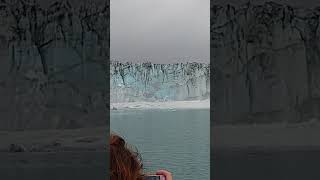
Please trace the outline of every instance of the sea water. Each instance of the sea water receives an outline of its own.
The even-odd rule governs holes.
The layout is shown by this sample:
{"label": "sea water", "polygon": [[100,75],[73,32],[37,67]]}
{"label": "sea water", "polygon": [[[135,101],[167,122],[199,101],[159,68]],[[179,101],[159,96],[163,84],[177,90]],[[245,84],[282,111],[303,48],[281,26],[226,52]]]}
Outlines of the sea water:
{"label": "sea water", "polygon": [[144,165],[144,172],[154,172],[159,169],[165,169],[171,171],[175,180],[193,180],[198,179],[205,180],[209,180],[210,176],[210,121],[209,117],[210,115],[209,109],[191,109],[169,110],[140,110],[123,110],[111,111],[111,118],[110,123],[112,132],[116,133],[124,137],[128,143],[134,146],[140,152]]}

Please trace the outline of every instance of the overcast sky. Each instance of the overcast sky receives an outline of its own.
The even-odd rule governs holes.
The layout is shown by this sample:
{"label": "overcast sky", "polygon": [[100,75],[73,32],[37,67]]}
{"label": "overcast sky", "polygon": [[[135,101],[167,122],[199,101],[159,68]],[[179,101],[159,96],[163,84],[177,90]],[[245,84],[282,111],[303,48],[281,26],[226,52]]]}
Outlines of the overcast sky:
{"label": "overcast sky", "polygon": [[181,61],[192,61],[209,62],[210,54],[210,41],[209,37],[210,19],[210,0],[110,0],[111,22],[110,26],[111,30],[110,35],[111,40],[110,43],[111,58],[121,59],[124,61],[145,61],[145,59],[157,63],[167,63]]}

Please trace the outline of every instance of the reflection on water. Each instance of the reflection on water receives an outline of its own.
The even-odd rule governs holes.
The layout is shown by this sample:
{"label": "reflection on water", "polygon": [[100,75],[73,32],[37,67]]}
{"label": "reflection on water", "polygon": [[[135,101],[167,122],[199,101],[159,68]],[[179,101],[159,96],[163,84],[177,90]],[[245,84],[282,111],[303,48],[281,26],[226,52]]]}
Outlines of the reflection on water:
{"label": "reflection on water", "polygon": [[153,172],[159,169],[167,169],[172,172],[176,180],[193,180],[198,179],[205,180],[209,180],[209,157],[210,151],[209,139],[210,132],[209,119],[210,115],[209,110],[178,110],[174,111],[164,110],[140,110],[136,111],[132,110],[122,111],[111,111],[111,130],[123,136],[128,142],[136,147],[142,155],[142,156],[146,172]]}

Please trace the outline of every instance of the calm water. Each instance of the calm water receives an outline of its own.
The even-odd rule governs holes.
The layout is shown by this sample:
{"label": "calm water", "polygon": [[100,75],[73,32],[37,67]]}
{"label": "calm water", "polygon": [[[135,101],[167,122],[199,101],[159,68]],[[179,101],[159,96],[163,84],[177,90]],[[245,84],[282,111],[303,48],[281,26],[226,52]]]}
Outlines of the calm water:
{"label": "calm water", "polygon": [[24,153],[4,153],[0,152],[0,174],[1,180],[101,180],[105,180],[108,175],[107,168],[107,159],[106,152],[96,151],[98,152],[79,152],[76,151],[72,152],[60,152]]}
{"label": "calm water", "polygon": [[214,150],[212,158],[212,179],[223,180],[237,180],[237,179],[254,180],[316,180],[320,179],[319,164],[320,166],[320,149],[318,148],[313,149],[311,148],[303,150],[294,148],[289,150],[273,149],[275,150],[257,150],[248,148],[246,149],[226,149]]}
{"label": "calm water", "polygon": [[111,130],[121,135],[126,139],[128,143],[135,146],[141,154],[144,164],[146,172],[153,172],[161,168],[166,169],[172,172],[175,180],[193,180],[198,179],[205,180],[209,180],[210,176],[210,160],[209,156],[210,152],[210,141],[209,110],[179,110],[175,111],[165,110],[130,110],[126,111],[111,111]]}

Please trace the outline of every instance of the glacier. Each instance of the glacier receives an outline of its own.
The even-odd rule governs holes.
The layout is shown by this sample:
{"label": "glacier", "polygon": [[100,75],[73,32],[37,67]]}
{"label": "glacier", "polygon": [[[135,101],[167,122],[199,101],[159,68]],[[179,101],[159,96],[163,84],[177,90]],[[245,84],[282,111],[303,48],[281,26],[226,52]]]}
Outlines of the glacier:
{"label": "glacier", "polygon": [[211,3],[211,62],[215,73],[211,83],[214,84],[212,98],[214,106],[213,115],[216,119],[215,123],[259,123],[282,122],[294,123],[314,119],[320,119],[319,103],[320,93],[320,70],[319,66],[320,48],[320,7],[304,8],[292,6],[283,2],[279,3],[272,1],[258,4],[250,1],[239,6],[231,5],[220,5],[216,3]]}
{"label": "glacier", "polygon": [[2,0],[0,4],[0,102],[0,130],[50,129],[59,129],[82,128],[101,126],[107,126],[107,122],[104,117],[107,112],[108,87],[106,83],[109,59],[109,38],[110,28],[109,1],[83,1],[79,2],[66,0],[54,0],[46,3],[38,0],[31,1],[9,0]]}
{"label": "glacier", "polygon": [[150,62],[137,63],[113,61],[110,64],[110,102],[113,103],[138,102],[155,102],[178,101],[204,100],[209,99],[210,93],[210,65],[208,64],[195,62],[189,63],[161,64],[154,64]]}

